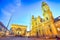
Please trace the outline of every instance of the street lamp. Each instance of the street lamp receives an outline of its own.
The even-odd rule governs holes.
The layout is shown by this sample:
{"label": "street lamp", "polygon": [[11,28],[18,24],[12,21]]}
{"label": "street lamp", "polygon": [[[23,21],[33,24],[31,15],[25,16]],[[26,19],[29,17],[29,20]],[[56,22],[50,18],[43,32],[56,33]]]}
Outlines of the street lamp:
{"label": "street lamp", "polygon": [[[8,30],[8,28],[10,23],[12,19],[13,14],[11,14],[10,18],[7,25],[7,29],[5,33],[7,33],[11,32]],[[14,11],[13,8],[11,12],[14,13],[15,9]],[[9,35],[10,34],[8,34],[8,35]],[[9,31],[9,32],[8,32],[8,31]]]}

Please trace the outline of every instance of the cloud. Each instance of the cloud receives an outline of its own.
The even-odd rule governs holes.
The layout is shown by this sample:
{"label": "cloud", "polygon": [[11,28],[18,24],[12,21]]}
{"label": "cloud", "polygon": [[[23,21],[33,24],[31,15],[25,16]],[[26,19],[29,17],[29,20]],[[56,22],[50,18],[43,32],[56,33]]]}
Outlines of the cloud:
{"label": "cloud", "polygon": [[16,6],[19,7],[21,6],[21,0],[16,0],[14,1]]}
{"label": "cloud", "polygon": [[2,10],[3,15],[7,16],[11,16],[11,13],[5,10]]}

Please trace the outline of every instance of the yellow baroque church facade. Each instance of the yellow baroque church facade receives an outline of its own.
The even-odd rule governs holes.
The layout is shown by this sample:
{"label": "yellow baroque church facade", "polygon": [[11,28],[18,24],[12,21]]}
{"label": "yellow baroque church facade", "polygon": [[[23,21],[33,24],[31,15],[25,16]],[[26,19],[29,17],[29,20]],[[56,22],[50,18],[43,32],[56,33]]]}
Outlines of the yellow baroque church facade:
{"label": "yellow baroque church facade", "polygon": [[26,31],[27,27],[25,26],[20,26],[22,25],[19,26],[15,24],[11,26],[12,30],[14,33],[15,34],[24,35],[25,32],[25,36],[54,36],[52,35],[56,36],[58,34],[57,31],[54,21],[54,19],[51,11],[47,3],[43,2],[42,1],[42,5],[43,17],[45,18],[41,18],[39,15],[36,19],[33,14],[32,17],[31,24],[31,28],[30,32],[28,32]]}
{"label": "yellow baroque church facade", "polygon": [[54,23],[54,19],[51,11],[50,10],[49,6],[44,2],[42,2],[42,6],[43,16],[44,18],[43,19],[39,16],[36,18],[35,19],[33,15],[32,17],[32,21],[31,25],[32,23],[31,28],[32,26],[31,32],[31,36],[36,36],[38,32],[38,35],[43,36],[50,36],[57,35],[57,31]]}

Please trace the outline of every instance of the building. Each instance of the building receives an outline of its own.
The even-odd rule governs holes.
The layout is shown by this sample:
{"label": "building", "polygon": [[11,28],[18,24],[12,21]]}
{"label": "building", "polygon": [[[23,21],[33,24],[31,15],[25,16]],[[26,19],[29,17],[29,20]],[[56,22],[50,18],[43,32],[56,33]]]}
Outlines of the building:
{"label": "building", "polygon": [[55,23],[58,34],[60,37],[60,16],[56,18],[55,19]]}
{"label": "building", "polygon": [[30,31],[26,31],[26,32],[25,36],[28,37],[30,37]]}
{"label": "building", "polygon": [[[57,31],[56,27],[54,23],[54,19],[51,11],[50,10],[50,9],[47,3],[43,2],[42,1],[42,5],[43,17],[45,18],[42,18],[39,16],[35,18],[36,17],[32,16],[32,20],[31,27],[32,28],[31,31],[31,36],[53,36],[53,35],[56,36],[58,34]],[[37,35],[37,34],[38,34],[39,35]]]}
{"label": "building", "polygon": [[32,21],[31,26],[31,36],[36,36],[37,31],[37,27],[36,18],[35,19],[33,15],[32,17]]}
{"label": "building", "polygon": [[1,21],[0,23],[0,37],[5,36],[6,36],[6,31],[8,30]]}
{"label": "building", "polygon": [[7,30],[7,26],[6,28],[5,26],[1,21],[0,23],[0,31],[6,31]]}
{"label": "building", "polygon": [[12,24],[11,26],[11,30],[14,35],[17,36],[25,36],[27,30],[27,26],[15,24]]}

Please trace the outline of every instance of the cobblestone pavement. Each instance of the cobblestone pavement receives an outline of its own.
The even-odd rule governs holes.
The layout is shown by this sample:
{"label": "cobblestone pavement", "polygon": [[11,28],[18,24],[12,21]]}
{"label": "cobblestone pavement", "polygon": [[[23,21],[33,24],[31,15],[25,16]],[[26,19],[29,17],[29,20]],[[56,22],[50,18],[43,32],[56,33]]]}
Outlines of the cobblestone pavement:
{"label": "cobblestone pavement", "polygon": [[[34,38],[22,37],[1,37],[0,40],[58,40],[56,38],[52,39],[48,39],[38,38]],[[59,40],[60,40],[60,39],[59,38]]]}

